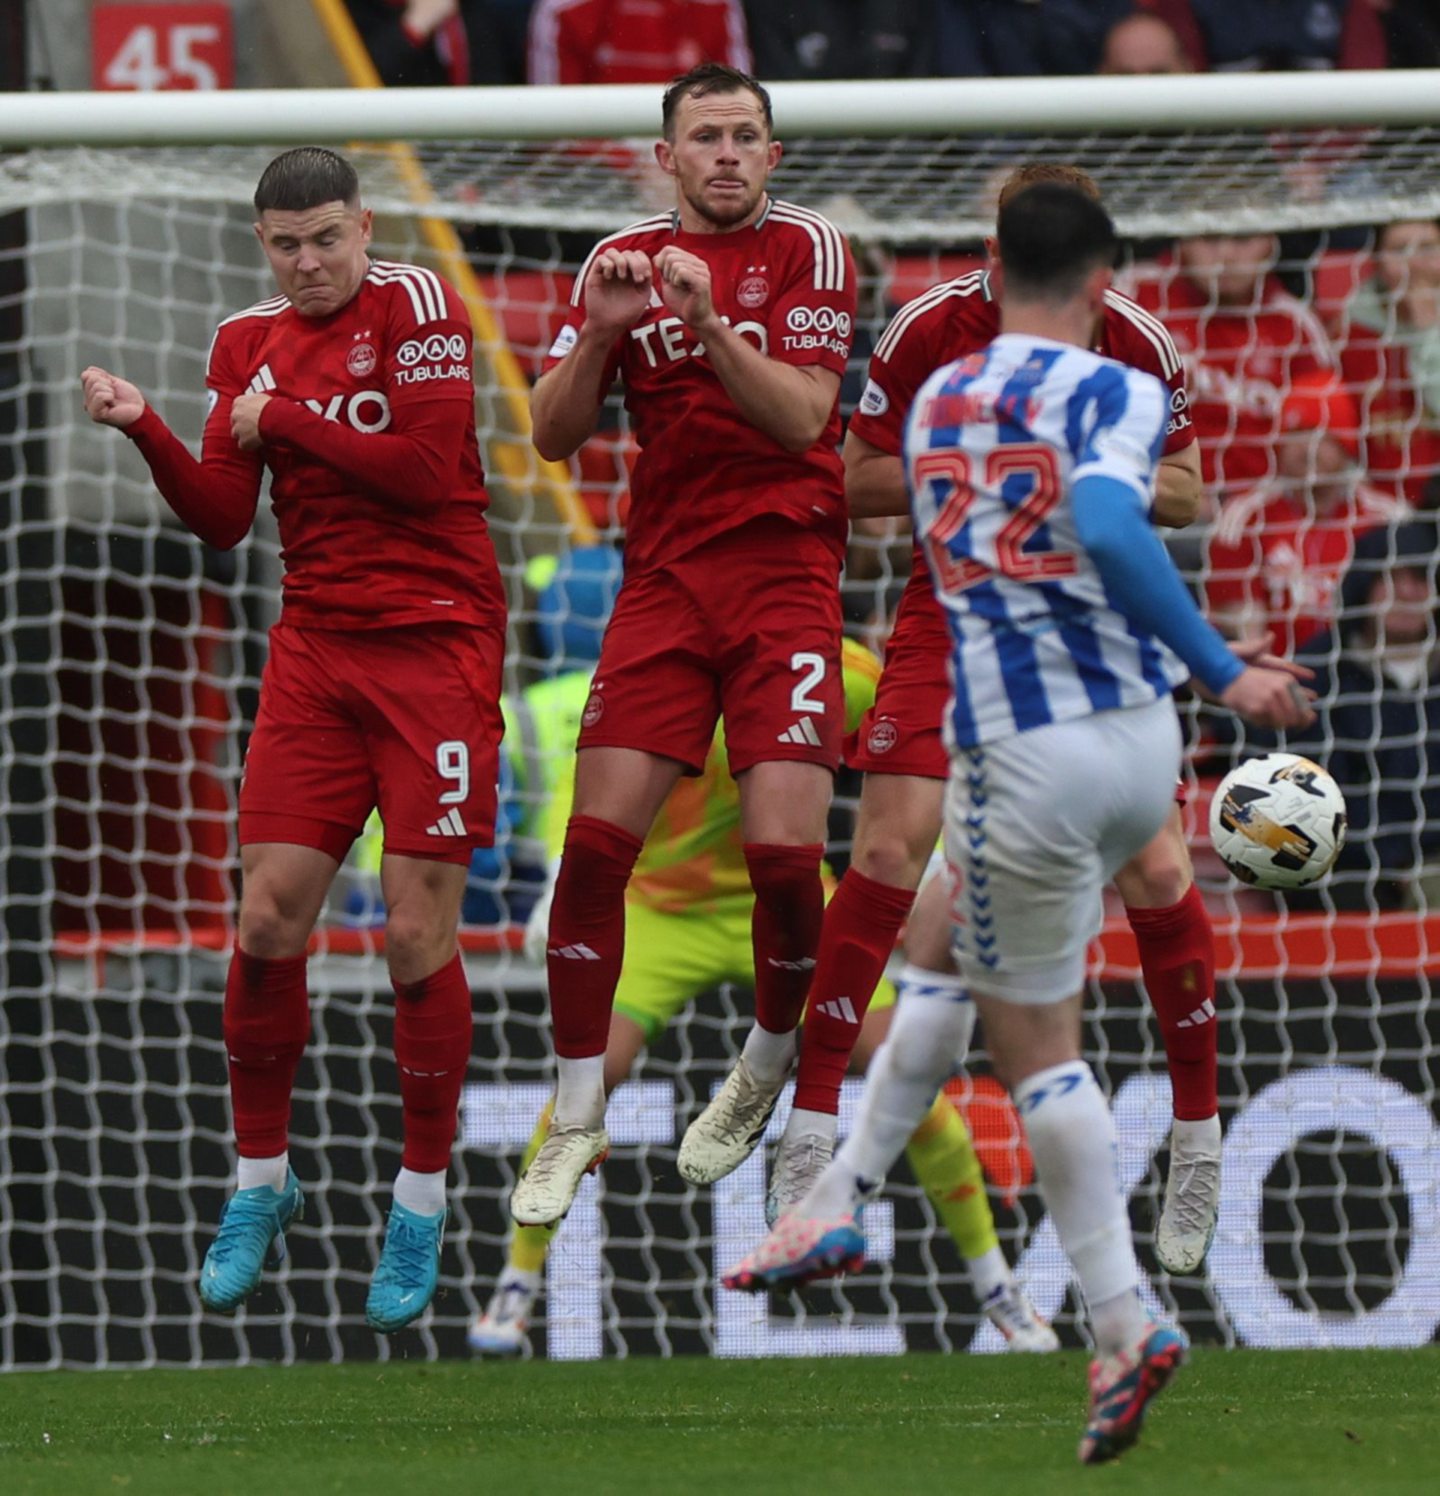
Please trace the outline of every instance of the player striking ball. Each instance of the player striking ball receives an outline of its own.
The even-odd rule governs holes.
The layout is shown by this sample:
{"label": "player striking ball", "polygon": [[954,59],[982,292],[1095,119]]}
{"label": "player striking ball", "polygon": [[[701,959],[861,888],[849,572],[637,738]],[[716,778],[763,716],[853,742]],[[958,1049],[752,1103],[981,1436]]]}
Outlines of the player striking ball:
{"label": "player striking ball", "polygon": [[546,1225],[564,1216],[582,1176],[606,1155],[604,1051],[624,942],[624,891],[647,831],[680,775],[702,772],[718,716],[725,717],[730,766],[740,786],[744,856],[755,895],[756,1021],[737,1071],[683,1139],[679,1163],[685,1177],[701,1183],[730,1171],[736,1143],[759,1136],[791,1065],[822,915],[821,852],[843,726],[838,578],[846,532],[838,442],[838,392],[853,333],[856,277],[846,241],[822,216],[772,199],[765,184],[780,158],[767,93],[748,75],[707,63],[678,78],[666,92],[657,161],[676,183],[676,208],[601,240],[578,276],[569,314],[532,396],[536,448],[549,459],[571,455],[594,431],[599,405],[620,373],[641,449],[633,481],[624,582],[605,639],[578,742],[575,794],[550,921],[548,965],[559,1082],[552,1129],[511,1196],[512,1215],[522,1224]]}
{"label": "player striking ball", "polygon": [[367,1321],[380,1332],[396,1331],[423,1312],[435,1290],[446,1209],[444,1187],[472,1034],[471,1001],[454,937],[471,849],[493,838],[505,614],[502,588],[484,515],[488,503],[474,425],[469,316],[454,290],[428,269],[370,260],[371,219],[351,163],[327,149],[302,148],[281,154],[264,170],[255,193],[256,231],[281,294],[222,321],[210,350],[202,457],[195,460],[131,383],[93,366],[81,375],[87,414],[135,441],[171,509],[206,543],[230,549],[250,530],[267,466],[285,566],[282,615],[274,627],[239,799],[242,889],[237,944],[228,973],[223,1018],[239,1164],[238,1180],[202,1269],[200,1295],[209,1308],[231,1312],[258,1286],[267,1253],[283,1256],[285,1227],[301,1213],[302,1193],[287,1156],[292,1087],[309,1029],[305,948],[336,871],[374,806],[383,814],[387,960],[396,995],[394,1046],[400,1077],[404,1146],[384,1243],[367,1299]]}
{"label": "player striking ball", "polygon": [[[939,729],[948,693],[948,631],[919,551],[889,644],[877,705],[847,746],[848,762],[865,773],[853,861],[825,918],[800,1053],[796,1103],[772,1173],[771,1197],[789,1205],[814,1181],[795,1172],[833,1147],[838,1091],[857,1028],[833,1016],[860,1002],[888,957],[939,834],[946,757]],[[1213,934],[1190,865],[1178,807],[1154,840],[1115,876],[1137,939],[1147,992],[1160,1022],[1174,1099],[1171,1165],[1156,1240],[1157,1255],[1170,1272],[1196,1272],[1210,1243],[1218,1206],[1221,1132],[1218,1114]],[[992,266],[935,286],[897,312],[871,359],[868,384],[845,439],[847,497],[853,515],[908,513],[900,449],[905,419],[920,383],[944,362],[984,348],[999,330],[998,275],[991,241]],[[1171,337],[1156,318],[1113,289],[1107,291],[1088,346],[1165,382],[1170,406],[1151,517],[1161,524],[1182,525],[1194,518],[1200,500],[1198,448],[1188,416],[1184,369]],[[949,959],[943,880],[936,880],[918,902],[907,935],[908,956],[920,974],[915,987],[946,1003],[964,999]],[[1076,167],[1044,162],[1017,169],[1001,190],[1001,206],[1027,185],[1057,179],[1099,199],[1093,181]]]}
{"label": "player striking ball", "polygon": [[[1112,1458],[1136,1439],[1147,1401],[1184,1360],[1184,1336],[1146,1315],[1124,1199],[1114,1173],[1114,1118],[1079,1048],[1086,950],[1101,924],[1103,883],[1153,838],[1171,811],[1182,738],[1171,692],[1190,673],[1224,704],[1269,727],[1304,725],[1312,716],[1291,670],[1273,661],[1246,666],[1199,613],[1148,521],[1170,408],[1164,384],[1088,350],[1119,245],[1105,209],[1078,189],[1047,182],[1018,192],[1001,210],[998,236],[1004,283],[1001,335],[985,350],[943,367],[921,386],[908,424],[905,451],[916,533],[952,632],[953,695],[947,715],[946,857],[961,879],[953,932],[962,975],[973,993],[993,1063],[1023,1118],[1041,1191],[1083,1292],[1099,1354],[1090,1371],[1091,1409],[1079,1456],[1086,1463]],[[871,1069],[858,1126],[812,1191],[724,1281],[744,1289],[770,1288],[845,1268],[864,1255],[855,1212],[883,1178],[969,1033],[947,1005],[925,1004],[925,1044],[900,1020]]]}

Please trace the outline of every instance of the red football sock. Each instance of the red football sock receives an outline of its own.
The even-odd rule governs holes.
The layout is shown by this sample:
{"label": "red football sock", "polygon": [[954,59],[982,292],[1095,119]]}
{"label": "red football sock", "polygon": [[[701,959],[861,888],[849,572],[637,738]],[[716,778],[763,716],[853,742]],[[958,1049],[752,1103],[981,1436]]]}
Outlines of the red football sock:
{"label": "red football sock", "polygon": [[236,946],[228,969],[222,1024],[228,1060],[237,1153],[246,1158],[272,1158],[286,1151],[294,1077],[310,1031],[305,955],[271,960],[250,955]]}
{"label": "red football sock", "polygon": [[570,818],[551,912],[547,959],[554,1044],[557,1056],[576,1059],[604,1053],[613,1003],[623,958],[625,917],[624,892],[643,842],[621,828],[597,818],[576,815]]}
{"label": "red football sock", "polygon": [[1145,984],[1161,1031],[1172,1083],[1174,1116],[1181,1120],[1204,1120],[1218,1111],[1217,1072],[1218,1029],[1215,1004],[1215,951],[1211,924],[1198,888],[1193,884],[1175,905],[1157,909],[1126,908],[1136,938]]}
{"label": "red football sock", "polygon": [[789,1033],[798,1026],[814,969],[824,909],[824,893],[819,870],[824,844],[786,845],[745,844],[744,853],[756,899],[751,926],[756,975],[755,1016],[760,1027],[772,1033]]}
{"label": "red football sock", "polygon": [[391,981],[396,994],[394,1048],[399,1074],[403,1122],[403,1168],[431,1174],[447,1170],[455,1137],[459,1102],[471,1052],[473,1023],[471,995],[458,952],[448,964],[414,984]]}
{"label": "red football sock", "polygon": [[816,967],[806,1010],[797,1075],[796,1108],[832,1114],[838,1113],[840,1089],[866,1012],[915,897],[915,891],[875,882],[852,867],[845,875],[825,913]]}

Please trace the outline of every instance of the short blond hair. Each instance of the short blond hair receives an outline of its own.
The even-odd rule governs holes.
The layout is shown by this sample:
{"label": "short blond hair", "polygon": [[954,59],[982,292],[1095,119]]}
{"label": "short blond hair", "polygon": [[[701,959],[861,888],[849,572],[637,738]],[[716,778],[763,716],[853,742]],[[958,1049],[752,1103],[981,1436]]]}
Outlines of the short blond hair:
{"label": "short blond hair", "polygon": [[1044,183],[1053,183],[1075,189],[1097,203],[1102,201],[1101,192],[1094,180],[1083,168],[1065,163],[1039,161],[1025,164],[1015,169],[1001,186],[998,198],[997,211],[1003,210],[1011,199],[1024,189]]}

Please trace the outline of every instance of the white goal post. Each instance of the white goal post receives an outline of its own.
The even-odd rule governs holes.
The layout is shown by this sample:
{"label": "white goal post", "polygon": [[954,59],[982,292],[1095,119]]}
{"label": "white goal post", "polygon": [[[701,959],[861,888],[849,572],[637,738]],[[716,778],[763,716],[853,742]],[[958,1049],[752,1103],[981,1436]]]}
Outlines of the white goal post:
{"label": "white goal post", "polygon": [[[503,1262],[504,1200],[551,1075],[542,976],[517,953],[512,922],[533,890],[535,797],[516,786],[510,837],[477,881],[466,956],[478,1030],[457,1151],[440,1298],[421,1328],[386,1342],[364,1329],[362,1306],[398,1154],[399,1098],[389,1047],[389,982],[366,915],[364,867],[346,867],[310,966],[315,1030],[297,1092],[294,1155],[310,1199],[286,1269],[232,1322],[203,1316],[192,1284],[232,1171],[219,1010],[235,900],[234,796],[280,572],[269,522],[231,556],[215,557],[172,521],[127,442],[83,419],[76,380],[92,361],[133,377],[183,439],[199,437],[206,347],[219,319],[272,293],[250,226],[253,185],[276,148],[319,141],[354,153],[384,256],[425,259],[462,281],[476,323],[478,420],[496,495],[494,530],[514,618],[507,682],[518,693],[542,671],[533,558],[610,532],[622,508],[631,443],[618,402],[581,463],[542,465],[527,443],[523,400],[589,242],[657,206],[645,150],[659,130],[660,89],[618,88],[0,95],[0,598],[0,775],[6,910],[0,949],[0,1369],[464,1354],[464,1331]],[[1111,919],[1093,974],[1087,1043],[1122,1123],[1121,1167],[1153,1295],[1203,1340],[1273,1346],[1425,1344],[1440,1330],[1440,999],[1440,913],[1385,905],[1370,881],[1304,912],[1256,904],[1225,879],[1197,837],[1198,874],[1218,927],[1226,1196],[1209,1276],[1168,1280],[1149,1251],[1169,1108],[1164,1063],[1122,917]],[[1287,285],[1338,341],[1378,223],[1440,216],[1440,88],[1431,73],[775,84],[780,191],[834,218],[857,247],[864,332],[842,399],[853,408],[868,354],[896,303],[978,261],[1000,179],[1022,160],[1069,161],[1092,171],[1146,274],[1176,273],[1159,251],[1177,235],[1277,232]],[[723,987],[666,1034],[613,1105],[615,1154],[560,1236],[532,1349],[555,1358],[634,1354],[804,1355],[995,1347],[928,1201],[902,1171],[870,1218],[877,1263],[842,1288],[780,1313],[717,1290],[718,1271],[759,1231],[763,1186],[758,1163],[710,1192],[685,1187],[673,1165],[677,1138],[727,1067],[748,1020],[749,995]],[[1006,1115],[977,1083],[966,1106],[984,1146],[1001,1240],[1069,1341],[1080,1334],[1063,1264]],[[893,597],[909,563],[904,544],[857,546],[845,596],[857,628]],[[1423,783],[1415,782],[1412,838],[1421,843]]]}

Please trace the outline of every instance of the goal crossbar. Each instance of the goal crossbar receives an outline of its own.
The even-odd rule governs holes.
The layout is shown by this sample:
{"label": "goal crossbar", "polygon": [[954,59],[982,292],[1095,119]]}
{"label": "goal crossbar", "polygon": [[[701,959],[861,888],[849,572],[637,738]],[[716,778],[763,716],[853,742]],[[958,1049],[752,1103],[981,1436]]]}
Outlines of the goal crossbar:
{"label": "goal crossbar", "polygon": [[[1065,133],[1440,124],[1440,88],[1429,70],[1396,70],[1306,74],[1075,78],[951,79],[834,83],[778,82],[771,89],[777,119],[788,134],[845,136],[863,119],[867,133],[914,135],[1015,131]],[[0,94],[0,144],[17,146],[320,142],[336,140],[617,138],[654,132],[660,89],[651,85],[391,90],[250,90],[223,92]]]}

